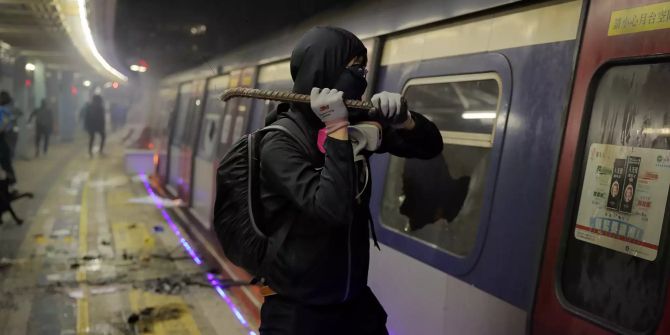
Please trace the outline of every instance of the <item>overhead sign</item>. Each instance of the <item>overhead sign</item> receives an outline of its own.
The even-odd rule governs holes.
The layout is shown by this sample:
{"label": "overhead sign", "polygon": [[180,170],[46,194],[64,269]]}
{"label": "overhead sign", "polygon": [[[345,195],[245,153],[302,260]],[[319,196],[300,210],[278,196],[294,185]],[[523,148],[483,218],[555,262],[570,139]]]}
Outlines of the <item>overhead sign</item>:
{"label": "overhead sign", "polygon": [[612,36],[657,30],[670,28],[670,2],[664,2],[655,4],[632,8],[615,11],[611,14],[608,32],[608,36]]}

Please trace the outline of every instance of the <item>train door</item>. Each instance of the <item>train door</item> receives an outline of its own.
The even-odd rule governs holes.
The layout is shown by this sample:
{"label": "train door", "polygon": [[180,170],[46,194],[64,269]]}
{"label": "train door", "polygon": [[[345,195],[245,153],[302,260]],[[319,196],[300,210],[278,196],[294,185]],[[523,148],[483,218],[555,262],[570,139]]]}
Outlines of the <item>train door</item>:
{"label": "train door", "polygon": [[[244,134],[247,129],[247,123],[252,103],[252,99],[246,98],[236,98],[230,100],[226,103],[220,140],[217,150],[217,156],[222,157],[230,148],[232,144]],[[232,71],[229,75],[229,87],[253,87],[255,79],[256,70],[254,66],[240,70]]]}
{"label": "train door", "polygon": [[181,183],[178,189],[179,197],[190,205],[192,200],[191,196],[193,172],[194,152],[197,142],[203,108],[204,92],[206,81],[201,79],[193,82],[193,88],[192,103],[188,108],[188,112],[185,117],[181,147],[181,158],[179,162],[180,166],[180,179]]}
{"label": "train door", "polygon": [[167,159],[169,147],[170,124],[169,120],[175,108],[177,93],[177,87],[160,88],[158,102],[155,107],[156,108],[153,114],[154,122],[152,122],[152,141],[154,145],[154,166],[156,174],[160,179],[161,183],[167,183],[167,168],[168,164]]}
{"label": "train door", "polygon": [[181,153],[181,146],[183,142],[183,135],[185,128],[186,117],[190,108],[193,104],[193,83],[185,83],[180,85],[177,101],[177,105],[170,119],[171,123],[170,147],[168,153],[168,158],[169,162],[168,169],[168,182],[166,185],[167,189],[174,195],[178,195],[178,190],[183,182],[181,179],[182,172],[180,170],[182,164],[178,163],[182,160]]}
{"label": "train door", "polygon": [[212,208],[214,202],[215,186],[215,172],[218,161],[221,157],[216,155],[217,145],[219,141],[222,123],[222,116],[224,112],[226,103],[219,99],[220,93],[228,87],[230,79],[229,75],[224,75],[209,79],[206,89],[206,99],[204,103],[204,112],[200,128],[200,133],[194,163],[192,202],[193,213],[204,226],[207,230],[210,228]]}
{"label": "train door", "polygon": [[670,334],[670,317],[668,281],[670,242],[668,235],[670,172],[670,53],[670,3],[651,0],[591,1],[588,10],[558,171],[539,282],[530,329],[536,334],[602,334],[617,333],[630,334]]}

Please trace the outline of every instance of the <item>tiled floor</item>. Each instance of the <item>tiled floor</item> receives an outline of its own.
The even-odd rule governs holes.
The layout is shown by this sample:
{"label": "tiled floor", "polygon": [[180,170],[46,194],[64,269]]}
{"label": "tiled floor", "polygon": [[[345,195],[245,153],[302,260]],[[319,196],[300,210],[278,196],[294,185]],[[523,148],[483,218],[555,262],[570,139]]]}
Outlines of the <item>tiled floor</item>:
{"label": "tiled floor", "polygon": [[54,145],[46,157],[14,162],[19,181],[18,190],[35,192],[35,199],[21,199],[13,204],[17,212],[26,222],[19,227],[7,213],[3,216],[4,224],[0,225],[0,334],[255,334],[255,329],[245,325],[245,318],[236,310],[236,298],[224,289],[216,290],[217,278],[204,272],[211,267],[206,264],[196,264],[197,250],[190,254],[184,245],[191,245],[178,228],[167,223],[164,215],[170,215],[155,206],[156,198],[150,197],[142,178],[125,174],[123,167],[123,149],[114,138],[110,139],[106,156],[87,157],[85,138],[79,138],[75,142]]}

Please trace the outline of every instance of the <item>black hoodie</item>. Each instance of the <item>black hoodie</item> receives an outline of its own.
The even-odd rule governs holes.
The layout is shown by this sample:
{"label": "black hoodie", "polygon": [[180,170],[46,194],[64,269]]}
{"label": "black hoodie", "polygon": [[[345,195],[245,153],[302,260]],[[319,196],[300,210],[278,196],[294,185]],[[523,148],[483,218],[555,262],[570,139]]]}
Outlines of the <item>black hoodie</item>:
{"label": "black hoodie", "polygon": [[[355,297],[366,287],[369,261],[370,199],[370,182],[361,184],[365,165],[354,163],[351,143],[328,137],[324,144],[326,155],[319,153],[316,146],[318,132],[324,125],[313,113],[308,105],[281,105],[276,112],[279,121],[296,123],[304,138],[314,145],[308,153],[281,131],[268,133],[261,142],[261,193],[264,223],[267,230],[271,231],[287,220],[292,220],[293,225],[266,277],[270,287],[280,294],[301,303],[318,305],[340,303]],[[312,87],[332,88],[349,61],[366,51],[362,42],[348,31],[330,27],[317,27],[307,32],[294,49],[291,59],[291,73],[294,80],[294,93],[309,93]],[[385,129],[380,152],[388,152],[402,157],[431,158],[442,152],[441,136],[435,125],[420,115],[412,113],[416,125],[413,131]],[[356,201],[356,195],[364,184],[363,195]]]}

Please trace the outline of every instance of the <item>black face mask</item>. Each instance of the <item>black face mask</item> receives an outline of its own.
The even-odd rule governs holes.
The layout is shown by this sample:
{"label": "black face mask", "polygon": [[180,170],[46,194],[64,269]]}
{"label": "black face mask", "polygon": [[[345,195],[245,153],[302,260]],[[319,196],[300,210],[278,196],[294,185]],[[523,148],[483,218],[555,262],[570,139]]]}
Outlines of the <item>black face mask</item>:
{"label": "black face mask", "polygon": [[[333,88],[342,91],[344,99],[349,99],[360,100],[367,87],[367,82],[365,78],[365,67],[360,65],[354,65],[343,70]],[[349,121],[352,123],[357,123],[363,121],[369,120],[368,114],[362,110],[349,109]]]}
{"label": "black face mask", "polygon": [[354,65],[344,69],[341,73],[333,88],[343,92],[343,99],[351,99],[360,100],[367,87],[367,82],[365,76],[365,67],[358,65]]}

